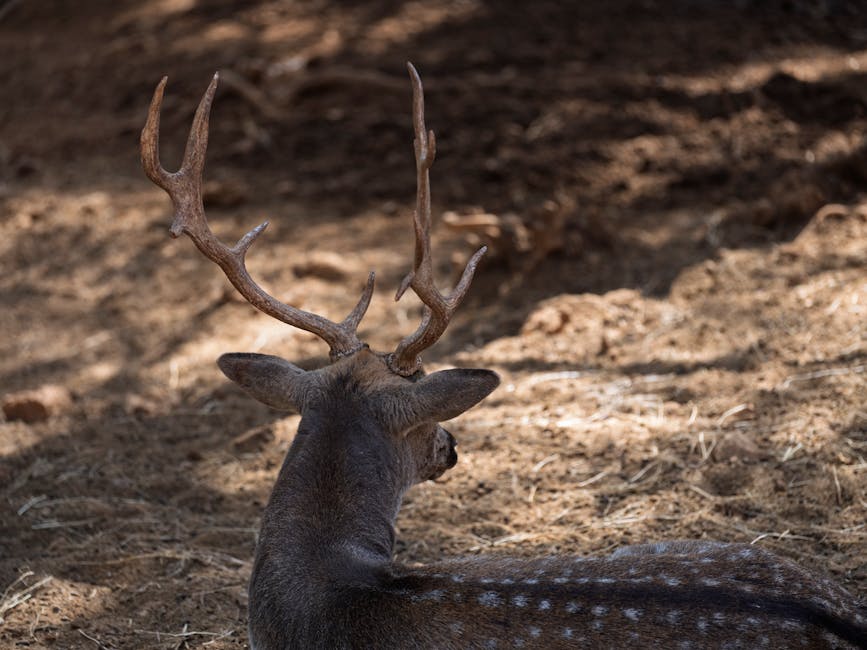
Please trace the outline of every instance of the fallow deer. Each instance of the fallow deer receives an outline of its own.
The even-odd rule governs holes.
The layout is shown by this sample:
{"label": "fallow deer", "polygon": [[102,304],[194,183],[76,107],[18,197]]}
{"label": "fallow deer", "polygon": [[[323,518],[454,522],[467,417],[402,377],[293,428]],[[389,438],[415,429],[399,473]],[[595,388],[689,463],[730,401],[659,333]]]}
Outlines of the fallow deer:
{"label": "fallow deer", "polygon": [[755,546],[697,541],[676,541],[628,547],[604,558],[563,556],[534,559],[477,556],[412,568],[393,561],[394,524],[404,493],[415,483],[438,477],[456,464],[455,439],[438,423],[457,416],[486,397],[498,385],[498,376],[489,370],[451,369],[425,375],[419,354],[437,341],[466,293],[484,248],[471,257],[456,288],[447,296],[435,289],[431,262],[429,171],[435,155],[435,136],[426,130],[421,80],[411,64],[417,181],[414,266],[399,287],[396,299],[410,286],[425,305],[420,326],[389,353],[374,352],[358,338],[357,329],[373,292],[373,273],[353,311],[339,324],[275,300],[253,281],[245,269],[245,253],[268,223],[256,227],[230,249],[210,231],[203,210],[201,182],[208,135],[209,112],[217,84],[216,74],[197,110],[180,170],[171,174],[160,166],[158,151],[159,114],[166,78],[156,88],[141,141],[143,165],[148,177],[170,195],[174,206],[173,237],[185,232],[205,256],[218,264],[238,291],[254,306],[279,320],[316,334],[330,345],[330,365],[307,372],[276,356],[239,353],[222,355],[217,363],[224,373],[255,398],[276,409],[296,410],[303,416],[264,512],[249,589],[249,640],[253,649],[304,648],[618,648],[626,644],[646,648],[867,648],[867,622],[863,605],[838,585]]}

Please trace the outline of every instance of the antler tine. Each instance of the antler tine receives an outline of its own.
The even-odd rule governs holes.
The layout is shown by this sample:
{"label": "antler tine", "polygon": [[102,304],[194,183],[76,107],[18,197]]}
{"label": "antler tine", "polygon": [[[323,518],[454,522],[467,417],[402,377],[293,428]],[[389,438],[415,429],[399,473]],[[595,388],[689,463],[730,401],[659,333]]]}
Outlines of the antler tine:
{"label": "antler tine", "polygon": [[210,108],[216,91],[219,77],[215,74],[197,109],[188,139],[182,163],[178,171],[170,173],[162,167],[159,160],[159,132],[160,110],[167,77],[162,79],[155,90],[141,138],[141,153],[143,168],[150,179],[169,194],[174,206],[174,218],[170,230],[174,238],[185,232],[202,253],[221,268],[230,282],[248,302],[264,313],[288,324],[313,333],[330,345],[331,359],[350,355],[365,346],[357,335],[357,328],[367,309],[373,293],[374,273],[370,273],[364,290],[356,306],[342,322],[335,323],[321,316],[295,308],[277,300],[264,291],[250,276],[245,266],[245,253],[268,225],[267,221],[250,231],[230,248],[211,232],[206,219],[202,199],[202,176],[207,146]]}
{"label": "antler tine", "polygon": [[487,249],[484,245],[470,258],[456,287],[446,296],[439,292],[434,284],[430,245],[431,212],[429,172],[436,155],[436,142],[434,132],[426,130],[424,119],[424,100],[422,83],[416,68],[409,61],[407,65],[413,89],[413,101],[414,147],[417,176],[417,198],[414,216],[415,246],[414,266],[401,283],[394,298],[398,301],[410,286],[425,305],[421,323],[415,332],[403,339],[389,358],[389,366],[394,372],[409,377],[421,368],[420,352],[432,346],[443,334],[453,314],[462,301],[468,290],[477,266]]}
{"label": "antler tine", "polygon": [[164,76],[156,87],[149,109],[147,120],[141,135],[141,154],[144,171],[153,183],[164,189],[170,181],[171,174],[162,167],[159,160],[159,145],[158,136],[160,125],[160,110],[165,87],[168,78]]}

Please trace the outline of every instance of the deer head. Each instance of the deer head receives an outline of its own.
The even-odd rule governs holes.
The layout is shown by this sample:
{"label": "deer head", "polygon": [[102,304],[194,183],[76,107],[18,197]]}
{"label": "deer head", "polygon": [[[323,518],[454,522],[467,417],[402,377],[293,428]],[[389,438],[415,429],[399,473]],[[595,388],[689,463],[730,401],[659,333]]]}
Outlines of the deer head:
{"label": "deer head", "polygon": [[223,372],[256,399],[276,409],[300,412],[304,417],[321,418],[332,417],[337,404],[345,408],[346,426],[351,427],[354,419],[365,418],[377,424],[387,434],[398,454],[405,486],[421,481],[437,478],[457,462],[455,438],[437,423],[454,418],[486,397],[498,384],[498,377],[492,371],[472,369],[449,369],[426,375],[417,372],[412,381],[391,371],[384,355],[363,348],[350,357],[318,370],[306,371],[276,356],[243,353],[225,354],[217,361]]}

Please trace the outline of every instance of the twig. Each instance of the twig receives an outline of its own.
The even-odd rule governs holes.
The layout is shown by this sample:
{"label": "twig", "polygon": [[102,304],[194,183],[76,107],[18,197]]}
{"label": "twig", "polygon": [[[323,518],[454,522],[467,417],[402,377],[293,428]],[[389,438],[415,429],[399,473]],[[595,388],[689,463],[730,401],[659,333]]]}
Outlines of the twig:
{"label": "twig", "polygon": [[110,650],[111,647],[106,645],[100,640],[90,635],[83,630],[79,628],[79,633],[84,637],[89,640],[95,643],[102,650]]}
{"label": "twig", "polygon": [[523,542],[540,536],[538,534],[530,533],[517,533],[490,540],[484,540],[485,543],[474,546],[469,549],[469,552],[475,552],[487,547],[501,546],[515,542]]}
{"label": "twig", "polygon": [[32,507],[37,504],[48,499],[47,495],[42,495],[34,496],[21,506],[17,511],[17,515],[21,516],[25,513]]}
{"label": "twig", "polygon": [[614,527],[629,525],[647,520],[651,517],[644,515],[633,515],[631,516],[613,517],[604,519],[603,521],[599,523],[597,527],[601,528]]}
{"label": "twig", "polygon": [[837,505],[842,505],[842,488],[839,480],[837,471],[835,466],[831,466],[836,492],[836,501]]}
{"label": "twig", "polygon": [[783,390],[789,388],[792,383],[834,376],[863,373],[867,368],[867,364],[847,367],[833,368],[789,376],[784,380],[780,386]]}
{"label": "twig", "polygon": [[766,538],[771,537],[777,537],[778,541],[785,537],[789,536],[791,530],[787,529],[781,533],[763,533],[755,537],[749,544],[754,545],[758,542]]}
{"label": "twig", "polygon": [[138,634],[147,634],[156,636],[159,640],[160,637],[177,638],[187,638],[197,636],[213,637],[218,638],[223,638],[232,634],[235,630],[225,630],[221,632],[195,631],[189,631],[185,630],[177,633],[164,632],[156,630],[147,630],[137,629],[133,631]]}
{"label": "twig", "polygon": [[124,505],[147,506],[155,505],[152,503],[141,499],[102,497],[92,497],[86,496],[59,498],[50,499],[45,494],[31,499],[18,510],[19,516],[30,509],[40,509],[57,505],[67,505],[81,503],[90,503],[112,505]]}
{"label": "twig", "polygon": [[719,417],[716,423],[718,427],[722,427],[726,420],[733,415],[734,415],[747,409],[751,406],[749,403],[742,403],[727,410]]}
{"label": "twig", "polygon": [[4,592],[2,600],[0,600],[0,624],[4,623],[4,617],[5,613],[26,602],[33,596],[36,591],[53,580],[53,576],[47,576],[22,590],[8,596],[9,592],[14,586],[28,577],[34,575],[33,572],[28,571],[13,582]]}
{"label": "twig", "polygon": [[692,484],[687,484],[687,487],[706,499],[715,500],[717,499],[717,496],[709,493],[703,489],[696,485]]}
{"label": "twig", "polygon": [[644,467],[640,470],[627,481],[630,483],[635,483],[641,479],[646,473],[658,465],[658,461],[653,461],[649,463]]}
{"label": "twig", "polygon": [[535,374],[527,380],[527,385],[532,386],[546,382],[568,380],[576,379],[584,377],[591,373],[583,371],[564,371],[560,372],[552,372]]}
{"label": "twig", "polygon": [[803,443],[799,442],[795,445],[790,445],[784,452],[781,457],[781,462],[786,462],[790,460],[797,452],[803,448]]}
{"label": "twig", "polygon": [[81,520],[65,521],[49,520],[35,523],[30,526],[34,530],[52,529],[63,528],[70,528],[88,525],[96,521],[96,518],[90,518]]}
{"label": "twig", "polygon": [[9,593],[18,583],[23,582],[27,578],[31,576],[35,575],[34,572],[28,570],[23,573],[5,589],[3,593],[0,597],[0,603],[5,602],[6,598]]}
{"label": "twig", "polygon": [[135,561],[142,561],[152,559],[165,559],[187,561],[198,561],[207,565],[229,570],[228,565],[239,567],[247,567],[250,563],[225,553],[207,552],[197,550],[180,552],[170,550],[166,550],[98,560],[89,560],[77,562],[78,566],[107,565],[117,565]]}
{"label": "twig", "polygon": [[710,457],[717,443],[716,437],[714,438],[708,447],[705,443],[705,431],[701,431],[698,435],[698,442],[701,449],[701,458],[702,462],[706,462]]}
{"label": "twig", "polygon": [[550,463],[559,459],[561,454],[555,453],[548,456],[534,465],[531,470],[533,473],[537,473],[546,465]]}
{"label": "twig", "polygon": [[597,474],[585,480],[578,483],[576,487],[586,487],[602,479],[607,475],[607,471],[603,470]]}

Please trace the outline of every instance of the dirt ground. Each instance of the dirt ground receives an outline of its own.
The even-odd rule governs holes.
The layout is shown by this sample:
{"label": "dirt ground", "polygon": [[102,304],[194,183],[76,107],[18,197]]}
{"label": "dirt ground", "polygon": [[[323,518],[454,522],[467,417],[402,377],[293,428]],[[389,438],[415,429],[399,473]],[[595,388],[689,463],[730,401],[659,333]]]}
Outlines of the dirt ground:
{"label": "dirt ground", "polygon": [[5,0],[0,7],[0,396],[9,405],[21,391],[55,387],[46,418],[0,420],[0,646],[80,648],[245,648],[246,590],[259,516],[298,421],[253,402],[223,378],[213,361],[226,351],[266,351],[312,366],[325,362],[325,347],[313,337],[260,315],[234,296],[222,274],[184,239],[169,238],[170,202],[140,171],[137,140],[154,86],[164,74],[170,77],[163,113],[163,164],[174,169],[196,104],[215,69],[224,74],[212,117],[205,205],[215,231],[231,242],[267,217],[272,224],[248,257],[251,273],[281,300],[339,319],[352,307],[369,269],[377,270],[378,288],[360,333],[377,349],[390,349],[417,324],[418,303],[391,297],[411,261],[414,182],[406,59],[414,61],[426,82],[428,124],[439,136],[432,186],[436,215],[435,250],[441,284],[447,286],[478,241],[494,246],[447,337],[425,355],[429,367],[489,366],[504,382],[488,400],[449,426],[460,442],[460,463],[442,479],[413,488],[399,517],[398,559],[421,562],[474,553],[601,554],[628,543],[684,537],[753,542],[833,576],[855,593],[867,598],[867,271],[867,16],[854,1],[650,0],[396,2],[125,0],[87,2]]}

